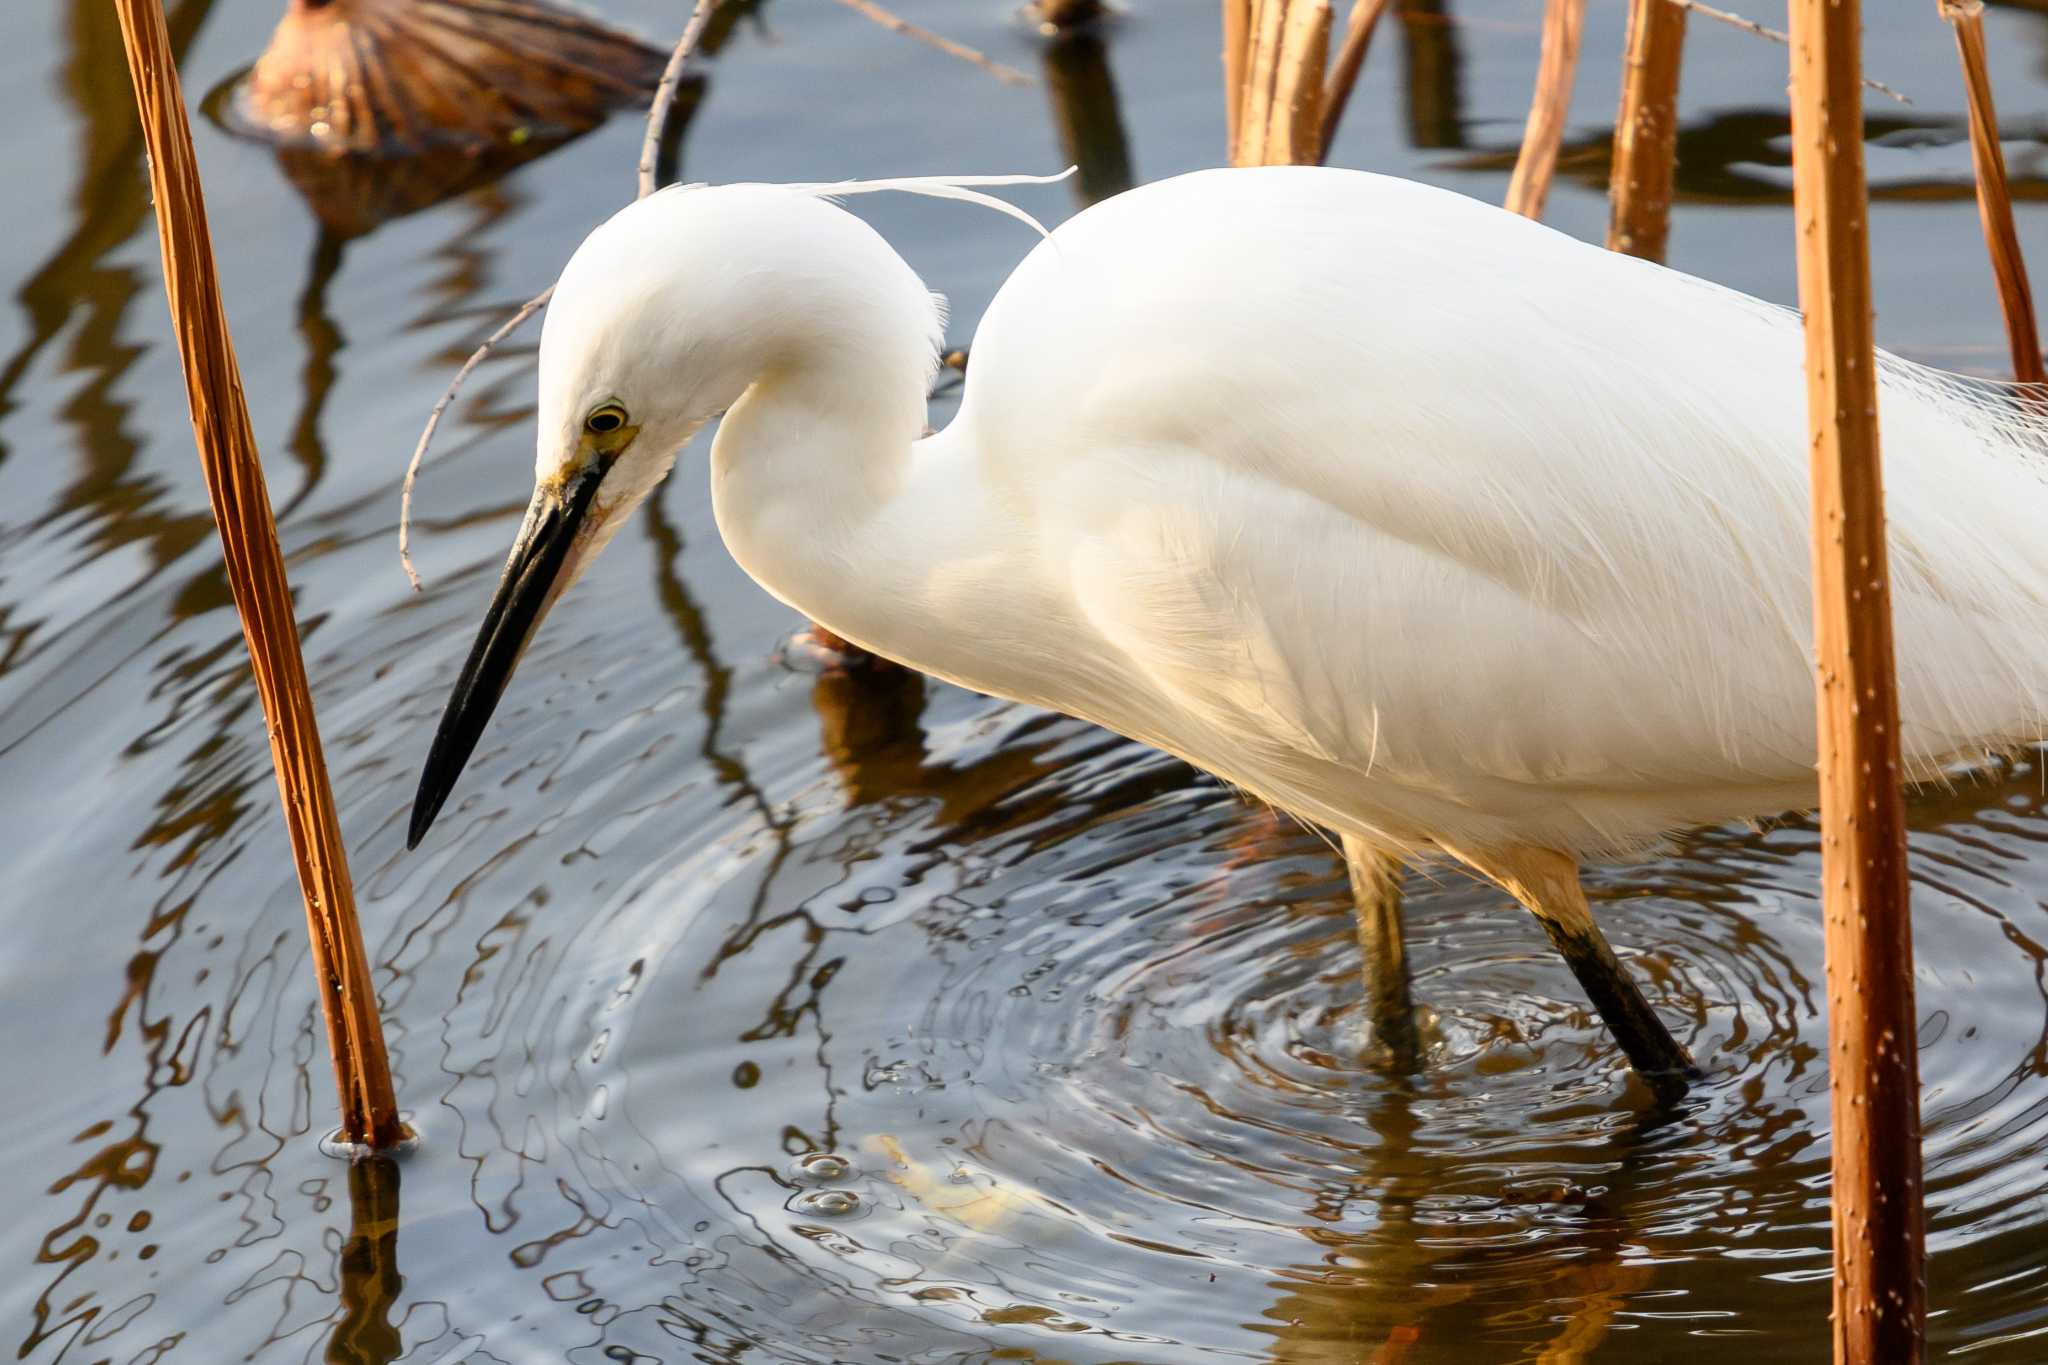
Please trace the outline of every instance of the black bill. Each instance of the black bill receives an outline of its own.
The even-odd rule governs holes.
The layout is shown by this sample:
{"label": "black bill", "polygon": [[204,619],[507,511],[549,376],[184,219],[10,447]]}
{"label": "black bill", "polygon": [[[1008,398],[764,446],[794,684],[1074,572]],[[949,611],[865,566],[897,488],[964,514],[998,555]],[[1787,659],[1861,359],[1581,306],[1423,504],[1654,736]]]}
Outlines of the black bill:
{"label": "black bill", "polygon": [[586,472],[563,485],[537,489],[475,642],[447,704],[424,767],[409,826],[408,848],[416,848],[437,816],[479,740],[529,640],[554,599],[564,569],[602,477],[602,468],[594,463]]}

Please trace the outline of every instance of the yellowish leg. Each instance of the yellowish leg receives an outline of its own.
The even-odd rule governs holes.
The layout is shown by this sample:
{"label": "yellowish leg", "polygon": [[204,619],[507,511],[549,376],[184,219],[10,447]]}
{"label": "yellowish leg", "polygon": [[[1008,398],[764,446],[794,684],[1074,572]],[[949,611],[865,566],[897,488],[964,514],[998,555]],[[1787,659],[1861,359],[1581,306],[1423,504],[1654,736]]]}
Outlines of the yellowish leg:
{"label": "yellowish leg", "polygon": [[1595,923],[1581,885],[1576,860],[1555,851],[1530,847],[1481,851],[1446,846],[1444,850],[1508,891],[1521,905],[1537,917],[1642,1079],[1666,1104],[1683,1097],[1696,1071],[1688,1054],[1663,1024],[1630,978]]}
{"label": "yellowish leg", "polygon": [[1420,1048],[1407,969],[1401,913],[1401,859],[1346,834],[1341,837],[1352,889],[1357,935],[1361,950],[1367,1010],[1374,1038],[1398,1065],[1411,1068],[1419,1062]]}

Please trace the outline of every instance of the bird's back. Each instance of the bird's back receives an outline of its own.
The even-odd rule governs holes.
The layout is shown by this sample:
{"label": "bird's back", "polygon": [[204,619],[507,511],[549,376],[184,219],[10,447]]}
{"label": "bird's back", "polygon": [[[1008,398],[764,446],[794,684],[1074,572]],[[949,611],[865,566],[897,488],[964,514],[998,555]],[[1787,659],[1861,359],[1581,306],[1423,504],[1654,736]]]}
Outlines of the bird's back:
{"label": "bird's back", "polygon": [[[960,421],[991,485],[1033,526],[1037,571],[1072,602],[1112,665],[1077,672],[1070,709],[1173,749],[1299,812],[1397,841],[1538,842],[1589,853],[1634,846],[1673,826],[1797,806],[1810,799],[1814,756],[1803,358],[1797,317],[1740,294],[1615,254],[1447,191],[1353,171],[1275,168],[1196,173],[1116,197],[1074,218],[1021,265],[983,320]],[[1882,406],[1906,748],[1917,777],[1969,752],[2037,739],[2048,704],[2048,550],[2041,549],[2045,425],[1902,362],[1886,361]]]}

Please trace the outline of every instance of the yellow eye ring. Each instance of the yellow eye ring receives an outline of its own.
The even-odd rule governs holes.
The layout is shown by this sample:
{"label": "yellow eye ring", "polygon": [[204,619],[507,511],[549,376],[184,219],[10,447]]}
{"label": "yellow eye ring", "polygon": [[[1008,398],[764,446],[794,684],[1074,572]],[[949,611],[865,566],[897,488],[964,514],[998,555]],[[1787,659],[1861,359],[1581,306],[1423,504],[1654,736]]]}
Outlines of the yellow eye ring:
{"label": "yellow eye ring", "polygon": [[585,426],[587,431],[596,435],[606,435],[618,431],[627,423],[627,413],[620,405],[612,403],[603,405],[591,411],[586,419]]}

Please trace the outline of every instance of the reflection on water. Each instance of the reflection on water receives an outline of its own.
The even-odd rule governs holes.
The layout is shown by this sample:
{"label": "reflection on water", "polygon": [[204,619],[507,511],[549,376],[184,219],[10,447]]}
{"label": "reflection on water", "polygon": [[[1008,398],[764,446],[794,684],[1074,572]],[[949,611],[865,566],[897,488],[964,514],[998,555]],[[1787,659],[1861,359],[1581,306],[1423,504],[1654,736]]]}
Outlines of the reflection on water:
{"label": "reflection on water", "polygon": [[[354,237],[315,224],[257,150],[201,128],[236,323],[279,504],[402,1095],[424,1138],[405,1161],[348,1168],[317,1152],[330,1086],[260,724],[195,474],[162,320],[116,31],[98,0],[72,0],[56,27],[67,134],[53,143],[48,233],[0,248],[17,286],[0,381],[0,816],[12,837],[4,952],[14,1163],[9,1301],[24,1361],[1140,1361],[1811,1360],[1825,1352],[1827,1098],[1813,827],[1709,830],[1590,881],[1614,942],[1710,1073],[1682,1116],[1658,1120],[1535,926],[1501,896],[1448,873],[1410,875],[1410,945],[1426,1064],[1406,1081],[1366,1066],[1347,892],[1329,848],[1174,762],[1077,723],[895,674],[799,673],[777,661],[794,621],[744,583],[718,546],[693,460],[543,632],[433,842],[402,854],[402,812],[433,722],[525,491],[532,342],[492,362],[422,492],[430,590],[413,599],[391,561],[397,467],[446,372],[624,191],[635,129],[601,130],[503,182]],[[1935,1351],[2019,1362],[2048,1350],[2042,1166],[2048,1145],[2048,815],[2032,761],[1913,806]],[[737,179],[751,162],[871,173],[870,140],[909,139],[936,165],[1079,162],[1078,200],[1209,158],[1220,141],[1211,9],[1160,3],[1040,46],[1044,91],[999,92],[828,8],[752,8],[727,26],[690,142],[693,172]],[[1531,26],[1509,11],[1413,0],[1361,91],[1341,152],[1497,196],[1500,176],[1442,150],[1493,147],[1523,113]],[[1945,269],[1980,267],[1938,23],[1912,64],[1889,36],[1883,72],[1929,94],[1883,129],[1879,226],[1910,223]],[[1783,246],[1769,72],[1723,96],[1689,75],[1682,177],[1722,209],[1725,277]],[[225,79],[276,17],[255,0],[172,7],[193,85]],[[963,227],[905,209],[890,228],[940,285],[982,300],[1008,262],[944,256]],[[2001,12],[2000,92],[2022,109],[2048,18]],[[848,102],[838,88],[899,67],[933,86],[897,113]],[[907,13],[988,49],[1037,40],[1004,16]],[[1887,328],[1950,339],[1948,297],[1888,309]],[[1960,335],[2002,345],[1988,307]]]}

